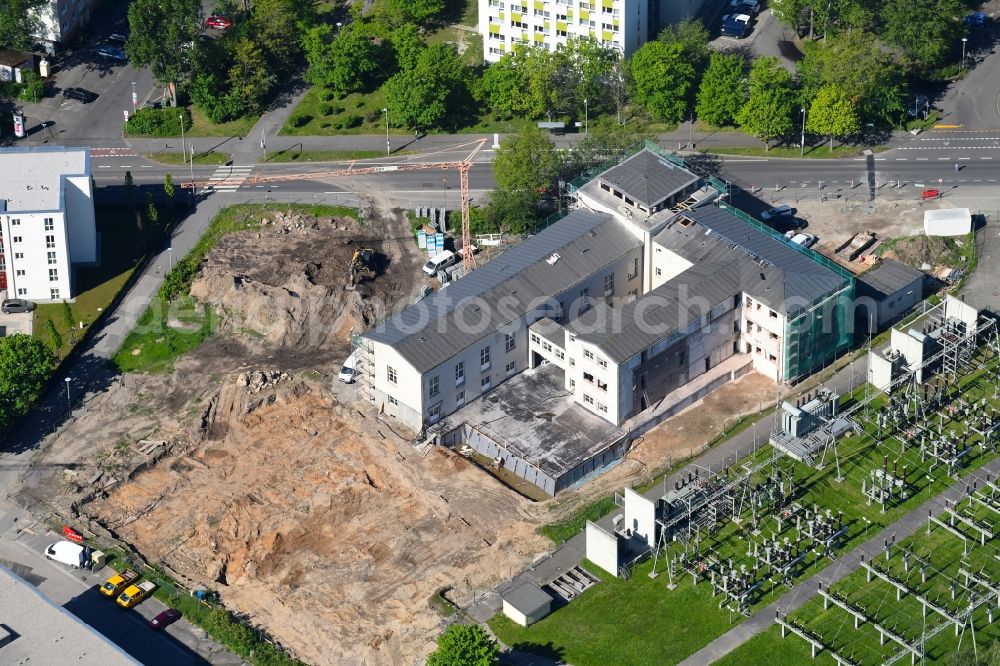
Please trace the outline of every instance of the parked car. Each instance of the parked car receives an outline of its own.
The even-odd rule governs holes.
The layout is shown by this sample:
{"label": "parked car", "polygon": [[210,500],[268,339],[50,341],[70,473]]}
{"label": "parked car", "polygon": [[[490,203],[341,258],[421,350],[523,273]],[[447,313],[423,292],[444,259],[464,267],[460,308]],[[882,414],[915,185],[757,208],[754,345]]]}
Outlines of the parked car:
{"label": "parked car", "polygon": [[976,12],[968,15],[964,18],[964,22],[967,26],[976,27],[981,27],[986,25],[988,18],[986,14],[982,12]]}
{"label": "parked car", "polygon": [[45,555],[46,559],[57,561],[77,569],[83,567],[84,561],[85,550],[82,545],[69,541],[60,541],[50,545],[45,550]]}
{"label": "parked car", "polygon": [[760,4],[759,0],[731,0],[730,7],[734,10],[755,15],[759,13],[760,9]]}
{"label": "parked car", "polygon": [[64,99],[70,99],[79,101],[85,104],[89,103],[97,99],[98,95],[90,91],[76,87],[71,87],[63,90],[62,95]]}
{"label": "parked car", "polygon": [[733,37],[739,39],[744,37],[747,33],[750,20],[750,16],[746,14],[730,14],[723,17],[722,21],[721,34],[725,36]]}
{"label": "parked car", "polygon": [[102,45],[97,50],[97,54],[103,57],[120,62],[126,62],[128,59],[124,51],[120,48],[108,45]]}
{"label": "parked car", "polygon": [[16,299],[4,299],[0,306],[0,310],[5,314],[21,313],[34,311],[36,308],[36,304],[27,300],[14,298]]}
{"label": "parked car", "polygon": [[793,210],[791,206],[787,204],[783,204],[776,207],[771,208],[765,211],[761,215],[761,220],[768,221],[774,218],[785,216],[792,216]]}
{"label": "parked car", "polygon": [[118,44],[123,45],[127,40],[127,36],[121,33],[116,32],[109,34],[106,38],[106,42],[110,44]]}
{"label": "parked car", "polygon": [[354,350],[345,361],[340,371],[339,376],[339,381],[349,384],[355,382],[356,369],[358,361],[358,351]]}
{"label": "parked car", "polygon": [[802,233],[798,233],[791,238],[791,242],[808,248],[813,246],[817,241],[817,237],[811,234]]}
{"label": "parked car", "polygon": [[183,616],[180,610],[170,608],[158,614],[148,622],[149,626],[155,630],[161,630],[180,619]]}
{"label": "parked car", "polygon": [[216,15],[211,15],[206,20],[206,27],[214,29],[227,30],[233,26],[233,20],[227,17]]}

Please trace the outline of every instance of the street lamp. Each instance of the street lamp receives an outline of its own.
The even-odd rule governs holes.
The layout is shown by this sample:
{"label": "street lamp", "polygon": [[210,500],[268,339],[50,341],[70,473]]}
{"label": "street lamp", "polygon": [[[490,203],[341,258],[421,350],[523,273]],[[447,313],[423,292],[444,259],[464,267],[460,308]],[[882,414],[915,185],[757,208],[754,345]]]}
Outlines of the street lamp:
{"label": "street lamp", "polygon": [[804,157],[804,129],[806,118],[806,111],[803,106],[801,109],[802,120],[801,127],[800,150],[800,157]]}
{"label": "street lamp", "polygon": [[961,66],[964,71],[965,66],[966,50],[966,46],[968,39],[967,37],[963,37],[961,41],[962,41],[962,55]]}
{"label": "street lamp", "polygon": [[337,32],[338,36],[342,26],[342,22],[338,22],[340,21],[336,22]]}
{"label": "street lamp", "polygon": [[585,136],[589,136],[589,107],[588,100],[585,96],[584,100],[585,106]]}
{"label": "street lamp", "polygon": [[169,270],[172,270],[172,245],[168,248],[169,266]]}
{"label": "street lamp", "polygon": [[390,152],[389,129],[389,125],[388,112],[387,107],[383,107],[383,111],[385,115],[386,129],[386,153],[389,157],[391,150]]}
{"label": "street lamp", "polygon": [[71,408],[70,391],[70,386],[71,378],[68,376],[64,378],[66,388],[67,400],[67,404],[69,410]]}
{"label": "street lamp", "polygon": [[137,97],[135,89],[135,81],[131,82],[132,90],[132,95],[133,113],[137,112],[136,111],[137,103]]}

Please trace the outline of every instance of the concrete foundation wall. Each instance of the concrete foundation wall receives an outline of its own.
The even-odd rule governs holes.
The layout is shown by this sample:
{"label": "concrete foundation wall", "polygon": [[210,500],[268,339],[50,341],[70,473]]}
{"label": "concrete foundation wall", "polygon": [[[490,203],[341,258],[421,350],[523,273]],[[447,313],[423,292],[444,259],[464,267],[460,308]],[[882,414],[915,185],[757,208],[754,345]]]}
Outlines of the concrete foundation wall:
{"label": "concrete foundation wall", "polygon": [[615,535],[591,521],[587,521],[585,533],[586,558],[613,576],[618,577],[619,565],[619,540]]}

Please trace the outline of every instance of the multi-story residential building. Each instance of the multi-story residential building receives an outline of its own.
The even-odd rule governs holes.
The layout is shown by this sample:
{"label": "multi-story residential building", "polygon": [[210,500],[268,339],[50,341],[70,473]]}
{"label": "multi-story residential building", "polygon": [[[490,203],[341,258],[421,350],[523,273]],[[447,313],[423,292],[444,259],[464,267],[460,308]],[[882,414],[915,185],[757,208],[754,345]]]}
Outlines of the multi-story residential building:
{"label": "multi-story residential building", "polygon": [[0,290],[6,290],[9,296],[40,301],[68,299],[74,297],[72,265],[77,264],[95,264],[98,258],[97,242],[88,150],[83,148],[41,147],[0,150],[0,247]]}
{"label": "multi-story residential building", "polygon": [[49,0],[37,10],[39,21],[39,30],[36,38],[39,42],[50,53],[55,53],[59,51],[77,34],[80,29],[89,23],[92,11],[96,6],[99,0]]}

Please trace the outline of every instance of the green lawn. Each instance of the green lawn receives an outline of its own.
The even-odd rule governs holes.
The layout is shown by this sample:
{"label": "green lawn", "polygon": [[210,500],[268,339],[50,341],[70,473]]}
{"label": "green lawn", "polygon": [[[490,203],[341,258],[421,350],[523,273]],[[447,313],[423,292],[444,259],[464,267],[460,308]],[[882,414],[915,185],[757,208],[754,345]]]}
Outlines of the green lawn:
{"label": "green lawn", "polygon": [[[524,647],[534,645],[541,654],[556,654],[575,665],[629,663],[676,663],[716,637],[741,617],[719,607],[719,597],[713,600],[709,584],[691,587],[691,574],[680,573],[681,588],[672,592],[665,589],[667,576],[662,556],[658,569],[664,573],[655,581],[648,580],[649,561],[639,566],[627,583],[600,572],[605,582],[583,596],[529,628],[519,628],[498,617],[491,622],[503,642]],[[874,415],[885,406],[886,398],[877,398],[861,418],[866,428],[865,435],[852,435],[839,440],[836,459],[831,451],[822,470],[780,457],[778,466],[793,483],[783,488],[794,487],[793,501],[810,509],[815,505],[834,514],[842,510],[847,531],[836,552],[847,552],[953,482],[940,465],[932,469],[930,458],[924,462],[913,444],[904,447],[905,437],[875,432]],[[769,514],[762,516],[758,535],[749,534],[748,511],[741,526],[731,521],[705,527],[697,534],[702,552],[710,552],[721,561],[753,568],[753,559],[747,555],[751,542],[760,545],[765,537],[796,539],[794,520],[780,522]],[[907,481],[912,492],[905,502],[888,505],[883,513],[879,505],[869,505],[860,488],[872,469],[881,468],[884,456],[907,467]],[[984,359],[983,370],[950,383],[967,403],[984,398],[1000,405],[993,397],[992,374],[1000,361]],[[797,581],[818,572],[835,562],[812,546],[794,576]],[[781,595],[788,589],[778,578],[766,578],[750,608],[755,612]],[[995,455],[974,446],[966,457],[963,475],[977,468]],[[751,486],[761,486],[774,469],[767,464],[751,480]],[[766,463],[773,459],[773,450],[766,446],[753,457],[753,462]],[[684,547],[674,542],[666,549],[665,557],[680,557]],[[954,420],[944,422],[946,430],[960,432],[963,424]],[[595,517],[610,508],[606,505],[593,509]],[[978,435],[968,440],[975,445]],[[843,479],[837,481],[838,467]],[[859,388],[853,399],[863,394]]]}
{"label": "green lawn", "polygon": [[[282,162],[329,162],[373,159],[386,156],[384,151],[366,150],[332,150],[310,151],[297,150],[293,148],[274,153],[268,153],[267,163]],[[408,154],[410,151],[399,151],[393,155]],[[258,160],[263,163],[264,159],[262,155]]]}
{"label": "green lawn", "polygon": [[[379,89],[367,94],[355,93],[342,97],[318,86],[313,86],[306,94],[294,112],[290,115],[280,133],[284,135],[308,136],[313,135],[364,134],[385,134],[385,116],[382,111],[385,106],[385,97]],[[390,127],[390,134],[410,134],[409,129]],[[353,117],[358,124],[349,128],[347,121]]]}
{"label": "green lawn", "polygon": [[782,641],[780,628],[776,624],[754,637],[723,658],[713,662],[714,666],[745,666],[761,664],[768,666],[801,666],[806,663],[812,666],[832,666],[837,662],[824,652],[818,654],[815,662],[811,658],[811,652],[807,643],[800,638],[790,634]]}
{"label": "green lawn", "polygon": [[[187,165],[189,162],[181,152],[157,152],[151,154],[147,153],[142,156],[148,159],[165,164],[174,165]],[[214,151],[205,153],[195,153],[193,163],[197,165],[219,165],[224,164],[232,158],[229,154]]]}
{"label": "green lawn", "polygon": [[[138,232],[133,219],[125,207],[112,207],[100,206],[95,208],[95,220],[100,239],[101,264],[94,267],[80,267],[76,269],[76,283],[77,295],[74,302],[70,304],[74,326],[70,326],[66,320],[63,304],[40,304],[33,314],[33,334],[51,346],[46,324],[46,319],[51,319],[62,340],[62,345],[54,351],[59,359],[66,356],[101,313],[112,301],[130,277],[141,256]],[[79,322],[83,322],[85,328],[79,329]]]}
{"label": "green lawn", "polygon": [[206,137],[211,136],[226,137],[235,136],[246,137],[257,121],[259,116],[246,117],[219,124],[212,123],[195,105],[188,106],[192,119],[192,128],[187,132],[187,136],[198,137]]}
{"label": "green lawn", "polygon": [[588,520],[595,522],[616,508],[613,497],[608,496],[599,499],[587,505],[565,520],[545,525],[539,528],[538,533],[550,539],[556,544],[561,544],[568,540],[584,529]]}
{"label": "green lawn", "polygon": [[[699,149],[699,152],[726,155],[733,155],[784,158],[800,158],[800,150],[799,146],[775,146],[766,151],[763,146],[757,147],[742,146],[738,147],[716,147]],[[860,156],[866,148],[865,146],[847,145],[835,145],[832,153],[829,148],[829,142],[806,147],[802,157],[816,159],[827,159]],[[869,149],[876,153],[884,151],[885,147],[870,147]]]}

